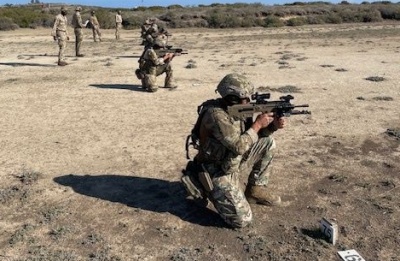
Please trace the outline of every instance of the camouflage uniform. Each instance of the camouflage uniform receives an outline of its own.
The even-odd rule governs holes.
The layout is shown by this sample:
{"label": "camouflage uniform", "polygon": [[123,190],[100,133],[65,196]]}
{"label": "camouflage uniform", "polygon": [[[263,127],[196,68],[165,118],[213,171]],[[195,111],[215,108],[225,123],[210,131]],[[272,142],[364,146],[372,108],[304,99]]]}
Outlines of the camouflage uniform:
{"label": "camouflage uniform", "polygon": [[208,101],[201,111],[199,120],[199,151],[194,160],[196,164],[201,165],[203,170],[207,172],[210,176],[213,188],[206,195],[214,205],[220,216],[230,225],[234,227],[243,227],[248,225],[253,220],[252,212],[248,201],[241,185],[245,183],[242,179],[247,179],[247,186],[267,186],[271,168],[269,167],[273,158],[275,143],[271,135],[274,130],[269,126],[257,133],[250,127],[252,122],[245,121],[231,117],[227,112],[223,104],[222,99],[212,101]]}
{"label": "camouflage uniform", "polygon": [[150,26],[150,24],[149,20],[147,20],[143,23],[145,24],[142,24],[141,29],[141,35],[142,41],[141,45],[146,45],[146,33]]}
{"label": "camouflage uniform", "polygon": [[90,19],[89,19],[92,26],[93,38],[94,42],[98,41],[97,40],[97,37],[101,42],[101,38],[100,25],[98,21],[94,11],[92,11]]}
{"label": "camouflage uniform", "polygon": [[[58,60],[58,64],[65,63],[65,59],[64,52],[65,51],[68,38],[67,23],[67,18],[66,16],[62,14],[58,14],[55,19],[54,25],[53,27],[52,34],[50,34],[58,40],[59,49]],[[66,10],[62,8],[62,12]]]}
{"label": "camouflage uniform", "polygon": [[157,76],[162,75],[160,74],[166,73],[164,85],[165,88],[174,88],[173,83],[173,72],[172,67],[170,62],[165,63],[163,58],[159,58],[156,52],[153,47],[145,48],[144,53],[143,53],[139,62],[139,67],[140,71],[144,74],[144,78],[141,79],[143,88],[150,92],[154,92],[158,90],[158,86],[156,84]]}
{"label": "camouflage uniform", "polygon": [[149,44],[153,44],[159,35],[159,31],[158,26],[154,21],[154,19],[150,21],[150,25],[149,26],[144,34],[144,39],[145,45]]}
{"label": "camouflage uniform", "polygon": [[81,44],[83,40],[83,35],[82,28],[86,27],[85,26],[82,22],[81,13],[80,15],[81,7],[77,7],[74,14],[72,18],[72,26],[74,27],[75,39],[75,46],[76,56],[82,56],[82,53],[81,55],[80,51]]}
{"label": "camouflage uniform", "polygon": [[122,27],[122,18],[121,13],[119,10],[115,17],[116,26],[116,30],[115,35],[117,40],[121,39],[120,38],[120,31]]}

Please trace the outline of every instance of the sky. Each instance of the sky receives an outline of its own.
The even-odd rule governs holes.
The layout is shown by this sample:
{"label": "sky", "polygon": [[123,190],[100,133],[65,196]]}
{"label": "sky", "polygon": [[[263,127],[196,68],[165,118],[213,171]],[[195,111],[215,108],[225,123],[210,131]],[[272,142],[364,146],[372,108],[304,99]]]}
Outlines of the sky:
{"label": "sky", "polygon": [[[55,0],[41,0],[40,3],[62,3],[70,5],[97,6],[101,7],[122,8],[133,8],[139,6],[166,6],[173,5],[177,4],[185,7],[190,6],[205,5],[209,5],[215,3],[220,3],[224,4],[229,3],[260,3],[266,5],[281,5],[287,3],[292,3],[300,0],[237,0],[233,1],[225,0],[134,0],[136,1],[128,0],[65,0],[61,1]],[[15,5],[18,4],[25,4],[30,3],[30,0],[0,0],[0,5],[11,4]],[[335,4],[342,1],[341,0],[330,0],[325,1]],[[348,0],[348,2],[353,3],[359,3],[363,0]],[[312,0],[299,1],[302,2],[312,2]]]}

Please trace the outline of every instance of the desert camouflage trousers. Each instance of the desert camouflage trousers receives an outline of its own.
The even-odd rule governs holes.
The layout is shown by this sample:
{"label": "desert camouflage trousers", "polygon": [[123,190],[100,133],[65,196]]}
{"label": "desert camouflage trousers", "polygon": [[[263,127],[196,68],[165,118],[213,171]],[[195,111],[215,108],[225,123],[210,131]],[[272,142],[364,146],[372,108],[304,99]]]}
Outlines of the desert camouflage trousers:
{"label": "desert camouflage trousers", "polygon": [[168,88],[173,86],[173,71],[172,67],[170,63],[167,63],[163,65],[153,66],[148,66],[145,64],[141,70],[145,72],[145,76],[143,80],[142,81],[142,87],[146,89],[147,91],[154,92],[158,90],[157,81],[157,76],[159,76],[164,73],[166,74],[165,80],[164,83],[164,87]]}
{"label": "desert camouflage trousers", "polygon": [[83,40],[83,37],[82,28],[76,28],[74,29],[75,37],[75,46],[76,56],[80,55],[81,54],[80,51],[81,44]]}
{"label": "desert camouflage trousers", "polygon": [[59,51],[58,58],[58,62],[60,62],[65,61],[65,57],[64,53],[66,48],[67,42],[67,36],[66,32],[57,30],[59,31],[56,31],[56,35],[58,40]]}
{"label": "desert camouflage trousers", "polygon": [[214,164],[205,164],[204,166],[212,178],[214,188],[208,195],[210,200],[214,205],[220,216],[230,225],[234,227],[243,227],[251,223],[253,216],[249,203],[246,198],[240,180],[247,177],[247,185],[267,186],[271,170],[271,162],[273,158],[274,149],[276,145],[272,137],[265,137],[259,139],[245,155],[236,157],[232,165],[239,164],[237,171],[230,171],[230,173],[226,173],[218,166]]}
{"label": "desert camouflage trousers", "polygon": [[100,26],[93,25],[92,29],[93,35],[93,39],[95,43],[97,41],[97,37],[101,42],[101,33],[99,27]]}
{"label": "desert camouflage trousers", "polygon": [[115,36],[118,41],[120,38],[120,32],[122,27],[122,23],[116,23],[116,27]]}

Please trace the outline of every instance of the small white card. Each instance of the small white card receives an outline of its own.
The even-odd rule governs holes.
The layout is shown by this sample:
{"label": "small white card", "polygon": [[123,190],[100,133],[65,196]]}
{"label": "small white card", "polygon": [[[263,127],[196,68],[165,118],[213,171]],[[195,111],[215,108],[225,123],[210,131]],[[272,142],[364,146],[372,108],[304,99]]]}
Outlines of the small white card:
{"label": "small white card", "polygon": [[365,261],[356,250],[347,250],[345,251],[339,251],[338,254],[342,260],[347,261]]}

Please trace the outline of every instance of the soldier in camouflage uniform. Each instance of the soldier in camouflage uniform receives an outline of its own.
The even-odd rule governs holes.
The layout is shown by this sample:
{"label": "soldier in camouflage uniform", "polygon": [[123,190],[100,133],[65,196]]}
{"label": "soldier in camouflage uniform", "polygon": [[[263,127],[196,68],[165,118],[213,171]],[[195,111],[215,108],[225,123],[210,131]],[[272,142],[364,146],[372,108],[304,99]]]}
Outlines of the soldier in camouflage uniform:
{"label": "soldier in camouflage uniform", "polygon": [[149,19],[146,19],[144,23],[141,26],[141,35],[142,41],[141,45],[145,45],[146,47],[146,33],[150,26],[150,22]]}
{"label": "soldier in camouflage uniform", "polygon": [[[266,189],[270,172],[270,165],[273,158],[275,143],[270,134],[285,126],[287,119],[274,117],[273,113],[259,114],[254,121],[250,119],[245,121],[231,117],[227,112],[227,107],[237,104],[245,104],[249,102],[254,89],[252,84],[244,76],[237,74],[229,74],[222,79],[217,88],[222,98],[205,102],[200,107],[199,117],[191,136],[197,145],[199,150],[194,160],[189,162],[181,180],[189,195],[194,199],[207,202],[207,198],[211,201],[222,218],[230,225],[237,228],[246,226],[251,222],[253,217],[249,203],[257,203],[265,205],[279,205],[281,201],[280,197],[272,194]],[[247,185],[244,192],[240,182],[241,177],[247,179]]]}
{"label": "soldier in camouflage uniform", "polygon": [[155,18],[151,18],[151,19],[146,20],[147,25],[145,24],[142,28],[143,31],[145,29],[146,31],[142,33],[143,37],[143,43],[146,47],[147,44],[153,44],[156,39],[158,38],[159,34],[159,29],[157,23],[156,25],[156,20]]}
{"label": "soldier in camouflage uniform", "polygon": [[167,53],[162,57],[158,57],[157,51],[165,48],[165,42],[158,38],[153,44],[147,46],[144,51],[139,60],[139,68],[136,72],[137,77],[141,80],[142,86],[146,91],[151,92],[155,92],[158,90],[158,86],[156,84],[156,77],[166,72],[164,87],[165,88],[175,89],[178,86],[173,85],[173,72],[171,62],[175,55],[174,53]]}
{"label": "soldier in camouflage uniform", "polygon": [[67,28],[67,24],[68,24],[66,15],[67,11],[65,7],[61,7],[61,13],[56,16],[51,35],[53,36],[54,41],[58,41],[59,48],[58,61],[58,65],[60,66],[64,66],[68,64],[65,60],[64,51],[65,51],[67,42],[69,39]]}
{"label": "soldier in camouflage uniform", "polygon": [[93,37],[94,42],[97,42],[97,37],[101,42],[101,38],[100,25],[97,18],[95,14],[95,11],[91,11],[91,16],[89,20],[91,24],[92,27]]}
{"label": "soldier in camouflage uniform", "polygon": [[72,26],[74,27],[75,39],[75,46],[76,56],[79,57],[83,57],[84,55],[80,53],[80,49],[83,38],[83,35],[82,28],[85,28],[85,26],[82,22],[81,14],[80,13],[82,9],[79,5],[77,8],[76,6],[75,12],[72,18]]}
{"label": "soldier in camouflage uniform", "polygon": [[116,15],[115,16],[116,30],[115,32],[116,40],[119,40],[120,38],[120,31],[122,27],[122,17],[121,12],[122,11],[118,10]]}

